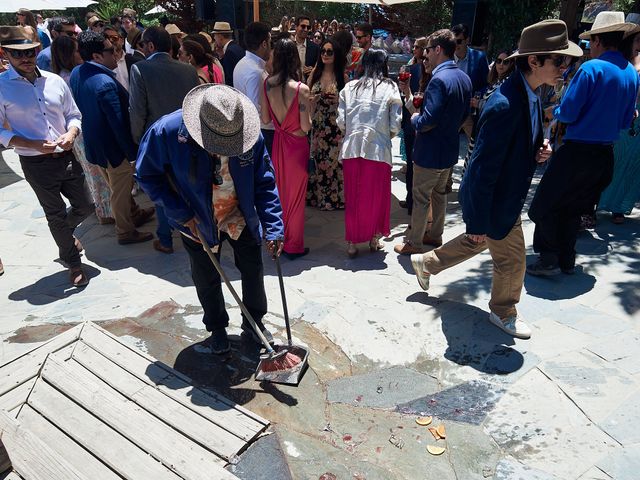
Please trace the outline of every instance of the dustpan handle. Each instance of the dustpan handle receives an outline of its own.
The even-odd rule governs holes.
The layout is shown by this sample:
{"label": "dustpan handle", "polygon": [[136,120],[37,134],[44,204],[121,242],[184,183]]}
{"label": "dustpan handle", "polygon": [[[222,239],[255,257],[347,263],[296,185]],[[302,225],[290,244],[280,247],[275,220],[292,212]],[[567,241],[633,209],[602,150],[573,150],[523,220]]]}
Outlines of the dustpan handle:
{"label": "dustpan handle", "polygon": [[281,296],[287,336],[288,344],[290,347],[292,344],[292,338],[287,303],[286,298],[283,278],[279,256],[277,253],[274,256],[278,277]]}
{"label": "dustpan handle", "polygon": [[261,332],[253,318],[235,290],[232,285],[214,254],[211,250],[198,227],[196,225],[195,229],[200,242],[220,276],[221,277],[245,316],[259,337],[266,349],[268,354],[275,354],[275,352],[267,340],[262,332]]}

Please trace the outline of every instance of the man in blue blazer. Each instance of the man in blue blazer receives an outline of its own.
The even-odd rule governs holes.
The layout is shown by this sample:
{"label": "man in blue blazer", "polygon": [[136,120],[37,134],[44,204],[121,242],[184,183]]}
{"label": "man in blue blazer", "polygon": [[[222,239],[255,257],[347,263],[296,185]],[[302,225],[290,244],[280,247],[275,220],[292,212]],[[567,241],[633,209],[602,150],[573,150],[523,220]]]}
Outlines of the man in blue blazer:
{"label": "man in blue blazer", "polygon": [[[274,338],[261,322],[268,309],[264,285],[261,246],[263,237],[270,253],[280,254],[284,234],[281,206],[275,182],[275,176],[260,131],[259,115],[251,100],[238,91],[225,85],[206,84],[195,88],[186,96],[182,109],[164,116],[151,126],[142,140],[136,165],[138,182],[154,202],[162,206],[171,224],[180,231],[184,247],[189,255],[193,281],[204,312],[203,322],[211,335],[212,353],[221,354],[230,350],[226,329],[229,322],[222,291],[220,277],[198,240],[199,231],[211,247],[215,246],[216,256],[220,256],[220,244],[226,240],[234,251],[235,264],[241,274],[243,301],[267,340]],[[260,344],[257,336],[243,315],[242,333]]]}
{"label": "man in blue blazer", "polygon": [[212,32],[217,51],[222,51],[223,54],[221,62],[223,68],[226,84],[233,87],[233,72],[237,63],[245,56],[245,50],[233,40],[233,30],[228,22],[215,22],[214,27]]}
{"label": "man in blue blazer", "polygon": [[568,40],[566,24],[559,20],[546,20],[525,28],[522,32],[519,51],[515,53],[517,70],[489,98],[479,120],[476,146],[461,185],[460,196],[466,232],[438,248],[424,255],[412,255],[411,261],[419,283],[424,290],[428,290],[430,277],[489,248],[494,265],[489,318],[490,322],[509,334],[522,339],[530,338],[531,331],[518,314],[516,306],[520,298],[525,272],[525,247],[520,217],[537,163],[543,163],[550,157],[551,151],[547,140],[543,140],[543,129],[540,100],[534,91],[543,84],[553,86],[560,80],[572,57],[580,57],[583,50]]}
{"label": "man in blue blazer", "polygon": [[133,172],[130,162],[135,160],[137,149],[131,136],[128,109],[129,100],[127,91],[116,79],[116,75],[113,71],[117,66],[113,45],[100,33],[89,30],[80,34],[78,38],[79,52],[85,63],[75,68],[71,74],[70,85],[78,107],[82,114],[82,124],[87,161],[100,166],[111,190],[110,200],[119,244],[130,244],[152,240],[153,234],[146,232],[139,232],[136,228],[152,218],[154,209],[139,209],[132,196]]}
{"label": "man in blue blazer", "polygon": [[[441,245],[446,207],[446,186],[450,171],[458,159],[460,126],[469,112],[472,86],[469,77],[456,66],[453,60],[455,45],[453,34],[450,30],[443,29],[435,32],[428,38],[425,53],[431,66],[433,65],[432,76],[424,95],[424,102],[421,112],[413,115],[411,121],[413,127],[417,132],[413,152],[413,184],[412,188],[413,204],[410,229],[404,244],[398,245],[393,249],[400,254],[411,254],[422,252],[422,243],[437,246]],[[432,226],[426,234],[427,218],[430,202],[432,206]]]}

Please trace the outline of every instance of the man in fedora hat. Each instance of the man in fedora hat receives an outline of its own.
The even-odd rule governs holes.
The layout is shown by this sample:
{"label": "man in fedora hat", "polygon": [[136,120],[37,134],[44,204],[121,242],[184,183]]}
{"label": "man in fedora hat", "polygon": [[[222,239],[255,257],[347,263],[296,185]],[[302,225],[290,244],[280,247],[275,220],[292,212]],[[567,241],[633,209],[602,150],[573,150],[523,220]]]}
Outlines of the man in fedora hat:
{"label": "man in fedora hat", "polygon": [[[65,81],[57,75],[37,69],[36,56],[38,44],[34,42],[22,26],[0,26],[0,47],[3,59],[9,62],[11,68],[0,75],[0,143],[7,147],[12,147],[19,156],[25,178],[32,188],[45,213],[50,231],[58,247],[60,259],[68,266],[71,284],[76,287],[87,286],[88,280],[81,266],[80,252],[81,246],[73,235],[74,229],[95,210],[86,187],[82,168],[72,152],[73,144],[81,129],[81,115]],[[69,200],[71,208],[68,212],[63,196]],[[4,128],[7,121],[11,128]]]}
{"label": "man in fedora hat", "polygon": [[[267,338],[273,339],[261,320],[268,310],[264,287],[261,245],[264,236],[270,252],[279,254],[284,234],[281,208],[273,172],[260,130],[259,114],[250,99],[227,85],[205,84],[191,90],[184,100],[183,108],[161,118],[147,132],[141,142],[137,162],[137,177],[140,184],[154,202],[162,206],[172,225],[180,231],[184,247],[189,255],[193,281],[204,312],[203,322],[211,335],[211,347],[214,354],[226,353],[230,348],[226,330],[229,322],[221,287],[221,279],[198,240],[197,228],[211,246],[217,246],[223,241],[228,241],[234,252],[235,265],[241,273],[243,301]],[[259,343],[247,321],[243,317],[242,332]]]}
{"label": "man in fedora hat", "polygon": [[601,193],[611,181],[613,172],[613,144],[618,138],[620,131],[630,127],[635,111],[635,103],[639,85],[638,75],[634,68],[618,49],[625,35],[639,31],[640,27],[632,23],[625,23],[623,12],[600,12],[590,30],[580,35],[580,39],[589,39],[592,60],[583,63],[572,80],[560,104],[554,111],[555,119],[567,125],[563,144],[555,153],[539,185],[529,211],[529,216],[536,225],[534,233],[533,248],[539,255],[538,260],[527,267],[527,273],[539,276],[553,276],[561,273],[572,274],[575,270],[575,246],[581,215],[592,213]]}
{"label": "man in fedora hat", "polygon": [[546,20],[523,29],[519,50],[510,57],[516,57],[516,70],[489,98],[478,121],[478,134],[475,147],[461,186],[459,196],[467,232],[431,252],[410,256],[420,287],[428,290],[430,277],[489,248],[494,265],[489,318],[490,322],[510,335],[525,339],[530,337],[531,331],[518,314],[516,306],[520,298],[525,272],[525,247],[520,216],[537,164],[547,160],[551,153],[547,140],[543,140],[543,128],[540,100],[534,91],[544,84],[552,86],[560,81],[572,57],[580,57],[583,50],[568,40],[566,24],[559,20]]}
{"label": "man in fedora hat", "polygon": [[233,40],[233,30],[228,22],[215,22],[214,27],[212,32],[217,51],[222,57],[221,63],[224,71],[225,83],[230,86],[234,86],[233,81],[233,73],[236,65],[245,55],[245,50]]}

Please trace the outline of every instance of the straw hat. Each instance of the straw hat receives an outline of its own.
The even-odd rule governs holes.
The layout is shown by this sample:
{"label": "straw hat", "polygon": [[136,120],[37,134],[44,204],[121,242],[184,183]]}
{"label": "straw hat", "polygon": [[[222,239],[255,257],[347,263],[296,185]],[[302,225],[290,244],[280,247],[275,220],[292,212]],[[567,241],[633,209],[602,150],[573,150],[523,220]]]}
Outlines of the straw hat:
{"label": "straw hat", "polygon": [[186,34],[174,23],[167,23],[167,24],[164,28],[170,36],[171,35],[179,35],[183,38]]}
{"label": "straw hat", "polygon": [[229,86],[218,84],[203,84],[191,90],[186,96],[183,103],[183,119],[186,127],[193,140],[210,153],[227,156],[237,156],[252,149],[260,134],[260,124],[258,112],[251,100],[239,91]]}
{"label": "straw hat", "polygon": [[141,40],[142,36],[142,31],[136,28],[137,29],[132,29],[132,31],[128,33],[127,38],[128,43],[135,49],[138,44]]}
{"label": "straw hat", "polygon": [[212,38],[208,33],[204,31],[200,31],[199,34],[203,36],[207,41],[210,44],[214,43]]}
{"label": "straw hat", "polygon": [[98,16],[94,15],[87,20],[88,27],[89,25],[90,27],[97,23],[102,21]]}
{"label": "straw hat", "polygon": [[233,31],[229,23],[227,22],[215,22],[214,25],[212,32],[215,33],[233,33]]}
{"label": "straw hat", "polygon": [[0,26],[0,46],[5,49],[24,50],[28,50],[40,46],[40,42],[33,42],[29,34],[25,28],[20,26]]}
{"label": "straw hat", "polygon": [[559,54],[577,57],[581,57],[583,53],[582,49],[576,44],[568,40],[568,36],[566,24],[561,20],[550,19],[542,21],[527,27],[522,31],[518,50],[512,54],[509,58],[531,55],[540,55]]}
{"label": "straw hat", "polygon": [[628,35],[640,31],[640,27],[633,23],[625,22],[624,12],[608,11],[603,11],[598,14],[592,26],[591,30],[584,32],[578,36],[579,38],[588,40],[593,35],[614,32],[624,32]]}

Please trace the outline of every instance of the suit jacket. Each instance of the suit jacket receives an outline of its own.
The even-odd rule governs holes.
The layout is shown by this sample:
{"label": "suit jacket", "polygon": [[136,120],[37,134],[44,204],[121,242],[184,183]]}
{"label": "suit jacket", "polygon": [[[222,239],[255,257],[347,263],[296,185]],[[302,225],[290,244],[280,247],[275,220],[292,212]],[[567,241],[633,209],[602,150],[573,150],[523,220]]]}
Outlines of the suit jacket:
{"label": "suit jacket", "polygon": [[475,147],[461,185],[459,196],[466,225],[466,234],[485,234],[492,239],[499,240],[506,236],[519,218],[537,165],[536,154],[543,142],[542,127],[537,138],[533,141],[529,102],[523,76],[517,70],[489,97],[479,119]]}
{"label": "suit jacket", "polygon": [[451,61],[441,65],[429,83],[425,92],[422,109],[420,115],[412,119],[412,125],[417,131],[413,155],[413,162],[421,167],[438,169],[449,168],[457,163],[459,151],[459,128],[469,113],[472,90],[471,82],[468,76]]}
{"label": "suit jacket", "polygon": [[[402,113],[402,127],[405,138],[408,136],[415,137],[415,130],[411,123],[411,114],[404,105],[405,99],[404,95],[402,95],[403,104]],[[420,63],[415,63],[409,66],[409,72],[411,73],[410,84],[410,88],[412,93],[418,92],[421,78],[422,70]]]}
{"label": "suit jacket", "polygon": [[91,163],[106,168],[108,164],[116,168],[123,160],[134,161],[137,153],[137,148],[131,136],[128,111],[129,99],[128,93],[116,79],[116,74],[105,67],[87,62],[73,69],[70,79],[70,84],[76,103],[82,114],[82,128],[87,160]]}
{"label": "suit jacket", "polygon": [[319,46],[309,39],[306,39],[306,46],[305,61],[304,66],[310,66],[312,67],[316,65],[320,52]]}
{"label": "suit jacket", "polygon": [[158,53],[143,61],[137,62],[131,67],[129,92],[130,96],[130,107],[131,131],[135,142],[139,143],[145,131],[157,120],[162,116],[181,108],[184,98],[189,91],[200,84],[196,70],[191,65],[174,60],[166,53]]}
{"label": "suit jacket", "polygon": [[233,87],[233,72],[236,65],[245,55],[245,50],[234,41],[228,42],[228,44],[225,52],[221,62],[223,67],[225,79],[226,84]]}
{"label": "suit jacket", "polygon": [[471,80],[473,87],[473,92],[479,92],[487,88],[488,83],[487,79],[489,71],[487,59],[485,53],[482,51],[470,48],[468,50],[468,74]]}
{"label": "suit jacket", "polygon": [[127,69],[127,71],[130,75],[131,67],[133,64],[146,59],[145,55],[139,51],[137,50],[133,50],[135,51],[131,54],[126,54],[125,57],[125,61]]}

